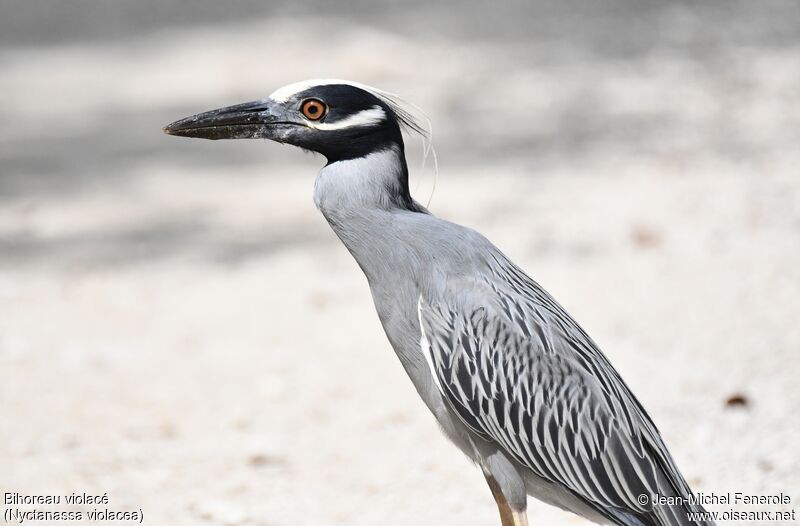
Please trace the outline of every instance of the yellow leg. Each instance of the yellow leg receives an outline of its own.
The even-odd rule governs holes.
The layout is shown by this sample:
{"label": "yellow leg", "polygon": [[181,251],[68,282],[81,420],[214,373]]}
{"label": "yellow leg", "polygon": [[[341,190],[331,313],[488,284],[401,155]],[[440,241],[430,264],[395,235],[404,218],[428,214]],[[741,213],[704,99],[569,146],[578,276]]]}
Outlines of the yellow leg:
{"label": "yellow leg", "polygon": [[486,475],[486,479],[489,486],[496,501],[499,511],[501,519],[501,526],[528,526],[527,518],[525,509],[520,510],[516,510],[511,507],[502,492],[496,480],[491,475]]}

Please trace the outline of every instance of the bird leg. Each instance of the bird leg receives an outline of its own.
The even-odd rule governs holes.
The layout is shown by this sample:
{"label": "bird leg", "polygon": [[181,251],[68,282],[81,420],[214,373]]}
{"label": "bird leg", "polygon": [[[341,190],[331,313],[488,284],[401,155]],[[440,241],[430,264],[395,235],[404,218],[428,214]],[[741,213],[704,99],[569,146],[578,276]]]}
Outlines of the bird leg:
{"label": "bird leg", "polygon": [[517,510],[513,509],[503,494],[501,489],[495,478],[485,472],[485,477],[495,499],[498,507],[501,519],[501,526],[528,526],[527,518],[525,509]]}

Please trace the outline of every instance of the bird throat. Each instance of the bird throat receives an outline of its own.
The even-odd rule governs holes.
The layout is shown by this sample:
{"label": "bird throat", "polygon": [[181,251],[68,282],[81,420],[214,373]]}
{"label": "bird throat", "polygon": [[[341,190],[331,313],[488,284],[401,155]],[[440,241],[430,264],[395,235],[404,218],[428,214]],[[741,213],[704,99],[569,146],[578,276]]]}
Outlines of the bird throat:
{"label": "bird throat", "polygon": [[314,199],[318,208],[372,283],[379,275],[405,259],[402,255],[406,248],[397,241],[400,215],[418,211],[417,206],[409,196],[407,188],[407,170],[402,150],[397,147],[369,154],[364,157],[331,163],[323,168],[316,179]]}
{"label": "bird throat", "polygon": [[408,189],[408,171],[402,147],[396,145],[389,148],[374,152],[362,157],[333,162],[322,168],[315,182],[314,200],[317,207],[330,222],[372,210],[410,209],[413,205]]}

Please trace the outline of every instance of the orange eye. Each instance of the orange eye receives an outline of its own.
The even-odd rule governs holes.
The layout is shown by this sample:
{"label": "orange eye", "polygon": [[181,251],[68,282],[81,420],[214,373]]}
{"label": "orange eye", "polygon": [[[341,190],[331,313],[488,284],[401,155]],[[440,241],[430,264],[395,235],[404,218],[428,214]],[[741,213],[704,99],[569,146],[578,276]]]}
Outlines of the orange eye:
{"label": "orange eye", "polygon": [[327,113],[327,106],[322,101],[315,99],[309,99],[304,101],[301,107],[301,110],[304,116],[310,120],[316,121],[322,118]]}

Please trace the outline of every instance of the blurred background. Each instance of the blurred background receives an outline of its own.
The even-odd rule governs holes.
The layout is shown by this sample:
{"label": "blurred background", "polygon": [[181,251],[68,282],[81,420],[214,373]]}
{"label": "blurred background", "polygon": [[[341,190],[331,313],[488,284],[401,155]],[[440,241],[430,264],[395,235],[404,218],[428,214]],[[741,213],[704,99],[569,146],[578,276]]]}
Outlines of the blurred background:
{"label": "blurred background", "polygon": [[[425,109],[432,119],[440,167],[432,212],[482,231],[561,301],[594,337],[650,412],[695,491],[791,495],[791,506],[734,507],[746,511],[796,508],[800,497],[800,365],[800,10],[794,0],[671,2],[649,0],[457,2],[199,0],[0,1],[0,489],[30,494],[108,492],[111,510],[141,509],[150,525],[498,525],[495,505],[479,472],[442,437],[383,336],[364,278],[315,209],[310,195],[323,159],[263,141],[208,142],[164,136],[160,127],[188,114],[265,96],[283,84],[308,78],[335,77],[361,81],[401,95]],[[434,176],[419,169],[419,143],[408,138],[416,198],[427,202]],[[583,524],[583,520],[530,500],[531,524]]]}

